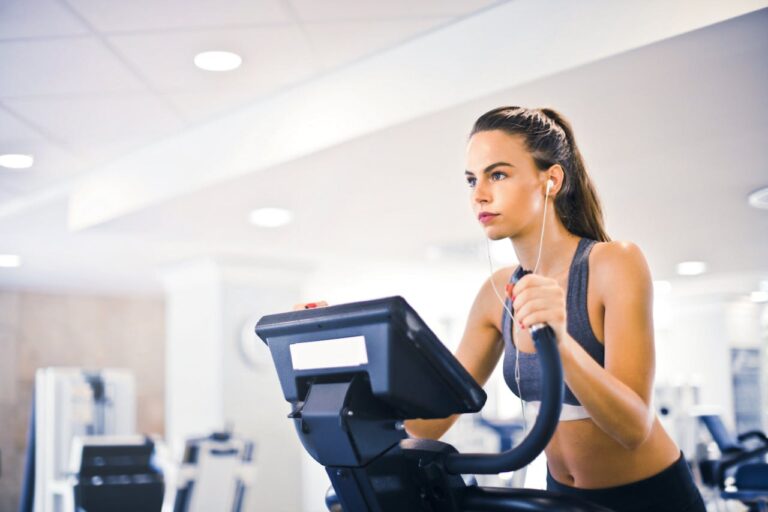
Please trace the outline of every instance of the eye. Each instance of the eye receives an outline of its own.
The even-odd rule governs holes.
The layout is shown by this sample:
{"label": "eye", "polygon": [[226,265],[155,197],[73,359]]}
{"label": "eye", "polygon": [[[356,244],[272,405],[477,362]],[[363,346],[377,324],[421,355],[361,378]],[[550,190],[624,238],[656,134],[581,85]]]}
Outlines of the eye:
{"label": "eye", "polygon": [[466,179],[467,183],[470,188],[474,188],[476,184],[477,179],[476,178],[471,176],[467,176]]}
{"label": "eye", "polygon": [[498,181],[502,180],[508,176],[504,173],[499,171],[496,171],[491,174],[491,180],[494,181]]}

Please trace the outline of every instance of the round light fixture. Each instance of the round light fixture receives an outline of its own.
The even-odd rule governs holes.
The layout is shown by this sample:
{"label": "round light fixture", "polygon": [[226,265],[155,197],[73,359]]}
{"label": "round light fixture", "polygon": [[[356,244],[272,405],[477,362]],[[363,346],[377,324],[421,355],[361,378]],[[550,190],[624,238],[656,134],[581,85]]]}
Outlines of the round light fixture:
{"label": "round light fixture", "polygon": [[204,70],[221,72],[226,71],[230,71],[238,68],[242,62],[242,58],[238,55],[232,52],[224,51],[208,51],[197,54],[194,58],[194,62],[197,67]]}
{"label": "round light fixture", "polygon": [[677,264],[676,268],[679,275],[686,276],[693,276],[703,274],[707,269],[706,263],[699,261],[686,261]]}
{"label": "round light fixture", "polygon": [[764,187],[749,194],[748,198],[748,202],[750,206],[757,208],[764,209],[768,209],[768,187]]}
{"label": "round light fixture", "polygon": [[262,227],[278,227],[283,226],[291,222],[293,218],[292,212],[281,208],[261,208],[250,212],[249,219],[252,224]]}
{"label": "round light fixture", "polygon": [[12,169],[24,169],[32,167],[34,163],[34,158],[32,155],[22,154],[4,154],[0,156],[0,166]]}
{"label": "round light fixture", "polygon": [[11,254],[0,254],[0,267],[9,268],[13,268],[21,266],[21,260],[20,256]]}

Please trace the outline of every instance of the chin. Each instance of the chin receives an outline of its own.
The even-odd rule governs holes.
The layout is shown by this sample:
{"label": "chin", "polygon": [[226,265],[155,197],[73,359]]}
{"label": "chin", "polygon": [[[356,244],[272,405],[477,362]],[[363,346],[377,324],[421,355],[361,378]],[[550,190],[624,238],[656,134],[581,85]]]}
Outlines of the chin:
{"label": "chin", "polygon": [[488,229],[490,230],[486,230],[486,235],[491,241],[495,241],[502,240],[508,238],[509,238],[509,234],[502,232],[498,230]]}

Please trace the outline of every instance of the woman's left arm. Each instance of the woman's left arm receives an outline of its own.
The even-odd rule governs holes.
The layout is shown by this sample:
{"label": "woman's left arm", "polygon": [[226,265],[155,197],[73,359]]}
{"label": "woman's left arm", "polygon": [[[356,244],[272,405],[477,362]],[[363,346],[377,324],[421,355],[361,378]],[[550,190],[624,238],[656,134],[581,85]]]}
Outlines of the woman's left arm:
{"label": "woman's left arm", "polygon": [[[565,323],[558,325],[554,311],[558,307],[553,304],[548,316],[555,316],[554,328],[558,338],[566,383],[591,416],[595,424],[627,449],[634,449],[643,443],[650,433],[655,416],[652,406],[652,392],[655,360],[652,313],[652,283],[649,268],[642,253],[636,245],[624,242],[610,242],[602,245],[591,266],[593,289],[598,294],[604,307],[604,325],[605,367],[601,367],[566,331]],[[525,317],[522,322],[527,326],[538,322]],[[546,313],[547,307],[543,306],[537,313]]]}

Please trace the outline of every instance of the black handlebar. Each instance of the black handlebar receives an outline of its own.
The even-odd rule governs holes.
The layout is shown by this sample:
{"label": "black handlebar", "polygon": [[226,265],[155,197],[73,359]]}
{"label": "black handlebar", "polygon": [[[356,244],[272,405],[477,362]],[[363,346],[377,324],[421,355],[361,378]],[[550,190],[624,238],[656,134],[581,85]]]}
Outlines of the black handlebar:
{"label": "black handlebar", "polygon": [[497,454],[473,453],[457,453],[447,456],[445,463],[446,470],[453,474],[495,474],[519,469],[529,464],[541,453],[548,443],[557,427],[561,410],[564,391],[563,382],[563,372],[554,332],[549,326],[542,324],[531,327],[532,336],[541,363],[542,393],[541,407],[533,428],[523,441],[513,449]]}

